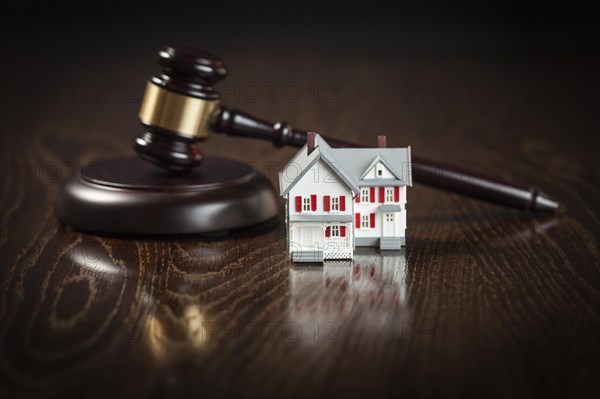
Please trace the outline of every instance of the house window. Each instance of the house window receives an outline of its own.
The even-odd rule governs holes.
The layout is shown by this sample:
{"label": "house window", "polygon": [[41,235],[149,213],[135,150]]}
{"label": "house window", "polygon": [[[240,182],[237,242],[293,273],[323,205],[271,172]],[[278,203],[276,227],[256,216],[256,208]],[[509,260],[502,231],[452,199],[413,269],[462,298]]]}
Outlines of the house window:
{"label": "house window", "polygon": [[333,211],[339,211],[339,197],[332,197],[331,199],[331,203],[330,210]]}
{"label": "house window", "polygon": [[388,202],[393,202],[394,200],[394,191],[393,187],[389,187],[385,189],[385,201]]}
{"label": "house window", "polygon": [[340,235],[340,226],[338,225],[332,225],[331,228],[331,237],[339,237]]}
{"label": "house window", "polygon": [[369,228],[370,226],[370,215],[368,214],[363,214],[361,217],[361,227],[364,228]]}
{"label": "house window", "polygon": [[311,201],[310,197],[303,197],[303,211],[311,211]]}
{"label": "house window", "polygon": [[342,238],[347,236],[347,226],[343,225],[336,224],[332,224],[325,227],[325,237],[328,238],[338,238],[342,237]]}
{"label": "house window", "polygon": [[386,212],[385,217],[386,222],[393,222],[394,220],[394,214],[392,213],[387,213]]}
{"label": "house window", "polygon": [[378,177],[379,177],[383,176],[383,170],[382,166],[378,164],[376,167],[376,173]]}
{"label": "house window", "polygon": [[368,188],[361,188],[361,201],[364,202],[369,202],[370,200],[370,189]]}

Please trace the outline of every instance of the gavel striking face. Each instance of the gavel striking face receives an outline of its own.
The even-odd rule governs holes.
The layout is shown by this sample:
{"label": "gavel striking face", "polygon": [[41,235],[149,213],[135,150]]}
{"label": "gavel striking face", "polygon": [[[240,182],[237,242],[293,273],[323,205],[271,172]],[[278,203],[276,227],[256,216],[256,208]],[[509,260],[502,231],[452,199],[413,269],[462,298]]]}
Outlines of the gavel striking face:
{"label": "gavel striking face", "polygon": [[146,131],[135,139],[135,149],[141,157],[163,167],[174,170],[189,170],[203,161],[200,143],[208,138],[210,120],[214,113],[218,111],[220,95],[214,88],[214,84],[226,76],[227,71],[222,61],[212,55],[187,47],[165,47],[158,53],[158,63],[162,68],[162,73],[151,78],[147,85],[139,116],[141,123],[146,127]]}

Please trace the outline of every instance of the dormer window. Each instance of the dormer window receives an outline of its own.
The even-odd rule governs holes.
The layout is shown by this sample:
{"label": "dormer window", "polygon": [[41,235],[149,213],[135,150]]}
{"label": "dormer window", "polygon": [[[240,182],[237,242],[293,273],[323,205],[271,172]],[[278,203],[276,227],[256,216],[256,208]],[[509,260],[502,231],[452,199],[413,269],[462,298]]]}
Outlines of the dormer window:
{"label": "dormer window", "polygon": [[376,173],[377,177],[382,177],[383,175],[383,168],[381,164],[377,164],[376,167]]}

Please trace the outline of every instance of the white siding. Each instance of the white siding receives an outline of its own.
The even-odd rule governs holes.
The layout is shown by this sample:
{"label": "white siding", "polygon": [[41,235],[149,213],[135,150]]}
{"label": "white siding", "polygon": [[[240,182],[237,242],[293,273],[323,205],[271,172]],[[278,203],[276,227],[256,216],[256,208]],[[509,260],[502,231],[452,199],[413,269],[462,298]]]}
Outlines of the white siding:
{"label": "white siding", "polygon": [[[318,160],[292,188],[288,194],[288,216],[303,215],[345,215],[352,216],[353,202],[351,190],[337,176],[325,162]],[[288,225],[289,231],[289,245],[290,251],[313,250],[323,250],[325,257],[346,258],[351,258],[353,253],[353,239],[352,222],[347,222],[299,221],[289,221]],[[324,198],[327,194],[331,197],[345,197],[345,211],[325,211],[325,205]],[[312,195],[316,195],[316,211],[298,211],[296,209],[296,197],[308,198]],[[346,237],[332,238],[324,238],[325,227],[333,225],[346,226]]]}
{"label": "white siding", "polygon": [[407,188],[407,186],[400,187],[400,202],[402,206],[402,211],[399,215],[397,228],[399,229],[398,232],[400,237],[406,237],[405,231],[407,227],[406,221],[407,219],[406,205],[407,201],[406,194],[407,196]]}
{"label": "white siding", "polygon": [[[295,185],[289,192],[289,215],[303,214],[310,215],[318,215],[341,214],[352,215],[352,192],[323,161],[319,160],[307,172]],[[306,197],[313,194],[317,196],[317,209],[313,212],[302,212],[298,213],[296,210],[296,196]],[[345,211],[331,212],[324,211],[324,195],[340,197],[345,196],[346,207]]]}
{"label": "white siding", "polygon": [[298,151],[294,157],[286,164],[279,174],[279,183],[281,192],[285,191],[295,179],[319,154],[318,149],[309,154],[307,153],[306,144],[302,149]]}
{"label": "white siding", "polygon": [[376,186],[375,191],[375,202],[364,202],[361,198],[361,203],[354,203],[354,209],[355,213],[360,213],[362,219],[362,215],[370,215],[371,213],[375,213],[375,228],[367,227],[369,228],[363,228],[359,226],[356,226],[355,233],[355,237],[381,237],[382,229],[382,222],[380,213],[378,211],[380,205],[379,200],[378,194],[378,189]]}
{"label": "white siding", "polygon": [[[356,226],[355,233],[355,237],[359,238],[362,237],[373,238],[382,236],[383,220],[383,216],[379,209],[382,204],[379,198],[379,187],[375,187],[375,202],[366,202],[362,201],[358,203],[354,203],[354,213],[361,213],[361,217],[366,214],[370,215],[371,213],[375,214],[375,228],[361,228],[360,226]],[[402,207],[402,211],[398,213],[395,213],[394,224],[395,222],[395,236],[400,237],[405,237],[406,221],[406,211],[405,207],[406,201],[406,186],[399,187],[400,190],[400,202],[384,202],[384,204],[400,205]]]}

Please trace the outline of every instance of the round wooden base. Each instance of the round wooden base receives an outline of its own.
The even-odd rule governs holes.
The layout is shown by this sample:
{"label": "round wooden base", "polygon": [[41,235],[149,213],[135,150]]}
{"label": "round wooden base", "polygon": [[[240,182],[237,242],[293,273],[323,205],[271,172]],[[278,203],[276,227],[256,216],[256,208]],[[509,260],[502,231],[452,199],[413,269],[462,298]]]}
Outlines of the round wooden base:
{"label": "round wooden base", "polygon": [[62,222],[78,230],[107,233],[153,235],[210,233],[235,229],[261,223],[276,216],[280,210],[278,197],[268,179],[245,163],[218,157],[206,157],[202,165],[185,174],[166,171],[136,157],[125,157],[94,162],[84,166],[75,178],[65,183],[60,192],[55,205],[56,214]]}

